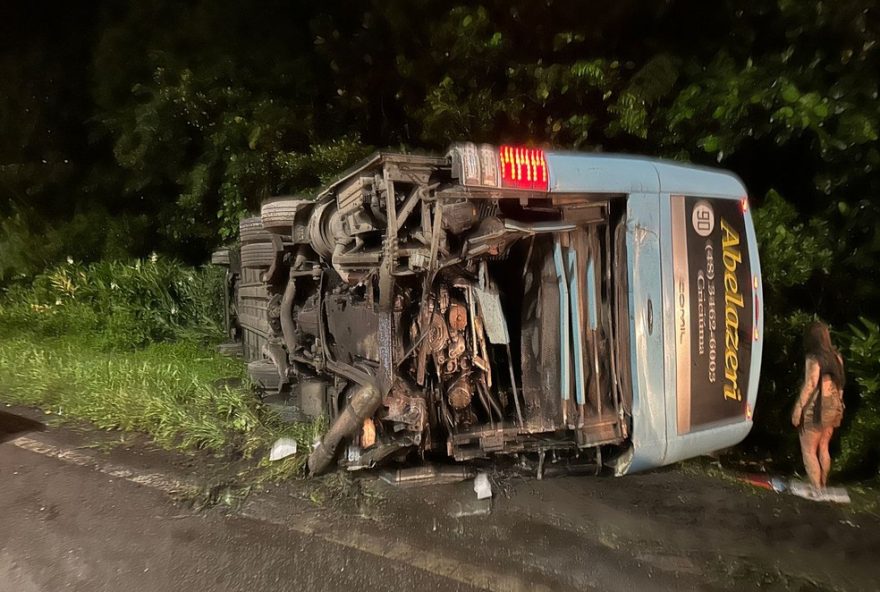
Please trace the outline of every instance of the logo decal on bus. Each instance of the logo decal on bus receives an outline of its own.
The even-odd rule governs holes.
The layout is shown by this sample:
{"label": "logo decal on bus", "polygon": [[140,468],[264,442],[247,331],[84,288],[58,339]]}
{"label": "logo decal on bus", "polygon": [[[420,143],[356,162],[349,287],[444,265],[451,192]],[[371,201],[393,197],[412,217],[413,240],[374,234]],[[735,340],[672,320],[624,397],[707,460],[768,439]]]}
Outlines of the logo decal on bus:
{"label": "logo decal on bus", "polygon": [[724,272],[725,306],[725,377],[724,394],[725,398],[740,401],[742,397],[738,381],[739,357],[739,309],[744,308],[744,298],[739,289],[736,273],[737,267],[742,261],[742,256],[739,248],[740,240],[739,234],[722,218],[721,220]]}
{"label": "logo decal on bus", "polygon": [[677,195],[671,197],[674,332],[677,432],[683,434],[732,421],[739,421],[745,416],[754,319],[751,272],[745,231],[746,222],[738,200]]}
{"label": "logo decal on bus", "polygon": [[714,211],[710,203],[705,200],[701,200],[695,204],[692,215],[692,221],[693,227],[697,234],[703,237],[708,237],[714,229],[715,222],[714,215]]}

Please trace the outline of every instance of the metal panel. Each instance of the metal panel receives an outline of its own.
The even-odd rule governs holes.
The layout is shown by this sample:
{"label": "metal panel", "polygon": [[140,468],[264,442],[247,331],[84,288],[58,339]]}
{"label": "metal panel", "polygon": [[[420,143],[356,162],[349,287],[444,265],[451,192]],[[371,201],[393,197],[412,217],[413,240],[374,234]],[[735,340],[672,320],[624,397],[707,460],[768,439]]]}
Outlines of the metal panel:
{"label": "metal panel", "polygon": [[568,401],[570,397],[570,362],[571,358],[570,345],[570,334],[571,326],[569,318],[570,311],[569,306],[568,283],[566,277],[560,238],[554,237],[554,261],[557,277],[559,292],[560,336],[560,343],[561,359],[560,363],[561,397],[563,401]]}
{"label": "metal panel", "polygon": [[710,197],[727,197],[740,198],[746,196],[746,190],[741,180],[735,175],[727,171],[660,160],[655,160],[654,164],[660,181],[660,191],[664,193]]}
{"label": "metal panel", "polygon": [[633,429],[632,438],[634,453],[628,470],[632,472],[663,465],[666,461],[667,430],[666,391],[664,367],[664,337],[666,332],[663,321],[663,284],[661,274],[660,211],[658,194],[636,194],[630,196],[627,205],[627,254],[630,326],[631,368],[633,380]]}
{"label": "metal panel", "polygon": [[571,246],[565,249],[566,253],[567,277],[569,285],[569,291],[572,320],[573,352],[575,375],[575,389],[576,401],[579,406],[585,404],[586,384],[584,366],[583,327],[581,317],[580,277],[576,249]]}
{"label": "metal panel", "polygon": [[510,338],[506,319],[504,315],[499,293],[496,286],[490,285],[485,289],[478,287],[473,288],[480,306],[480,312],[483,319],[485,332],[490,343],[495,344],[510,344]]}
{"label": "metal panel", "polygon": [[551,193],[639,193],[660,192],[660,182],[651,160],[611,155],[600,155],[557,152],[547,152],[546,157],[549,173],[549,189]]}
{"label": "metal panel", "polygon": [[545,153],[549,172],[550,193],[604,193],[629,194],[661,192],[710,197],[742,197],[746,195],[746,190],[740,179],[727,171],[664,160],[613,154],[589,154],[552,151]]}
{"label": "metal panel", "polygon": [[595,254],[590,252],[586,271],[588,307],[588,322],[590,330],[596,330],[598,327],[598,315],[597,304],[600,298],[597,288]]}
{"label": "metal panel", "polygon": [[560,294],[553,254],[553,243],[550,237],[541,237],[536,242],[532,262],[526,274],[526,290],[522,312],[521,358],[522,362],[522,393],[525,403],[524,416],[527,432],[553,431],[563,426],[563,404],[559,395],[561,391],[560,370],[561,365],[560,338]]}
{"label": "metal panel", "polygon": [[755,409],[761,366],[764,340],[763,279],[761,268],[756,234],[750,210],[745,212],[746,230],[752,273],[758,280],[754,290],[756,298],[756,317],[755,328],[757,336],[752,345],[752,363],[749,378],[749,386],[747,398],[750,412],[748,428],[742,437],[746,436],[751,427],[751,413]]}

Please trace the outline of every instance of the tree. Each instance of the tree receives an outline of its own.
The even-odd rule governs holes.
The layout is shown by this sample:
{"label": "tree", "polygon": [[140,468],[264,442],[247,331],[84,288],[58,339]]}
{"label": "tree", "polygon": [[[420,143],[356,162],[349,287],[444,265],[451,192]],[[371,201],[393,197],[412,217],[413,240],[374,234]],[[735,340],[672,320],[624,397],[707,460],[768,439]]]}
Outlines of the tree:
{"label": "tree", "polygon": [[[435,0],[267,1],[252,5],[223,0],[149,0],[126,6],[111,2],[53,7],[47,1],[16,8],[2,24],[6,46],[0,61],[5,90],[0,107],[0,279],[16,271],[31,271],[69,254],[88,259],[163,251],[195,263],[233,233],[239,217],[273,194],[309,191],[364,154],[372,146],[441,150],[454,140],[548,144],[565,148],[643,153],[731,168],[750,188],[762,252],[768,340],[754,442],[771,447],[795,443],[784,417],[799,376],[799,328],[814,313],[830,321],[854,363],[849,415],[863,417],[880,394],[869,367],[880,288],[873,274],[880,247],[878,111],[880,8],[868,0],[810,3],[782,0],[667,1],[487,0],[449,4]],[[861,419],[843,429],[847,464],[872,468],[869,429]]]}

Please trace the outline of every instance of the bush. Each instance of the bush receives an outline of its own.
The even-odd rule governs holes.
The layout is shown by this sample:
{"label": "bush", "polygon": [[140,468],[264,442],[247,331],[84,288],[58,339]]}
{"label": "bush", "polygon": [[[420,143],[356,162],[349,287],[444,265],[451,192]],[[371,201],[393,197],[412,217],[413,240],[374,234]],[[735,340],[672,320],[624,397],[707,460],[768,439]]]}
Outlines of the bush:
{"label": "bush", "polygon": [[880,359],[880,325],[862,317],[857,325],[849,325],[849,330],[841,335],[847,373],[847,386],[845,392],[846,411],[844,424],[841,431],[839,470],[850,475],[864,477],[872,473],[876,476],[880,460],[880,369],[877,364]]}
{"label": "bush", "polygon": [[758,402],[755,411],[755,426],[748,443],[773,455],[777,465],[784,468],[799,467],[801,462],[797,434],[790,424],[790,413],[803,379],[803,352],[801,338],[804,326],[815,317],[810,311],[817,311],[838,327],[833,336],[845,358],[848,381],[845,396],[847,406],[844,423],[839,433],[839,453],[835,471],[850,477],[876,475],[880,462],[880,374],[876,365],[880,356],[880,332],[876,323],[862,317],[857,325],[843,323],[854,318],[845,310],[831,310],[822,300],[823,286],[827,286],[835,261],[827,220],[817,217],[804,221],[793,205],[775,191],[769,191],[761,206],[753,211],[761,257],[764,291],[765,342]]}
{"label": "bush", "polygon": [[301,446],[301,453],[263,470],[265,478],[281,479],[301,472],[308,448],[321,424],[283,424],[278,416],[263,408],[248,385],[243,364],[210,350],[202,342],[219,338],[225,277],[222,268],[192,269],[173,261],[155,257],[145,260],[79,265],[71,261],[34,277],[32,281],[7,288],[0,300],[0,402],[37,406],[59,416],[89,421],[100,428],[146,432],[162,447],[253,454],[284,434],[297,439]]}
{"label": "bush", "polygon": [[100,262],[84,265],[68,262],[36,276],[30,284],[14,286],[8,290],[0,303],[0,331],[7,334],[21,332],[50,337],[65,335],[87,335],[96,339],[106,348],[133,348],[178,339],[201,340],[218,338],[221,333],[224,272],[218,268],[193,269],[167,259],[154,257],[150,259],[121,262]]}
{"label": "bush", "polygon": [[[303,426],[284,426],[271,414],[266,414],[248,386],[243,363],[208,350],[203,343],[220,338],[224,272],[221,268],[192,269],[169,259],[155,258],[122,262],[101,262],[85,265],[69,262],[7,289],[0,299],[0,402],[38,406],[60,417],[88,420],[101,429],[133,430],[149,434],[159,445],[168,448],[236,451],[248,455],[269,444],[280,434],[293,430],[306,451],[310,432]],[[304,461],[302,453],[290,461],[298,471]],[[231,379],[235,387],[221,385]]]}
{"label": "bush", "polygon": [[146,216],[119,215],[113,216],[100,207],[88,206],[84,211],[53,220],[28,209],[18,208],[12,215],[0,216],[0,285],[38,274],[68,257],[79,260],[112,259],[122,259],[149,252],[144,245],[151,244],[150,218]]}

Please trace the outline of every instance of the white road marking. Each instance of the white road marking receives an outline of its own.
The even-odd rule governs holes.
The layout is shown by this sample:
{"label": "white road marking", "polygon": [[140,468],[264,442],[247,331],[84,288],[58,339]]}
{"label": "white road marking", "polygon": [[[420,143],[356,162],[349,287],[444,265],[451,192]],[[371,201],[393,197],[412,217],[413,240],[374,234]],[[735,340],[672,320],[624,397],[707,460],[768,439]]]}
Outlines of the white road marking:
{"label": "white road marking", "polygon": [[160,473],[139,473],[123,466],[108,462],[102,463],[90,455],[71,449],[65,449],[24,436],[11,440],[12,444],[25,450],[61,460],[79,466],[88,467],[113,477],[122,479],[152,488],[170,494],[178,493],[195,485],[192,483],[188,483],[174,479]]}
{"label": "white road marking", "polygon": [[[414,546],[410,542],[386,538],[376,534],[359,531],[354,525],[344,532],[329,530],[324,522],[314,517],[302,516],[294,523],[275,517],[284,513],[274,512],[261,501],[252,500],[245,503],[241,514],[249,518],[279,526],[302,535],[312,536],[343,547],[406,564],[417,569],[460,583],[494,592],[511,592],[530,591],[549,592],[552,588],[535,582],[529,582],[487,566],[464,562],[440,554],[434,549],[424,549]],[[114,463],[102,462],[90,455],[71,449],[66,449],[27,437],[21,436],[9,442],[19,448],[76,465],[93,469],[118,479],[122,479],[173,495],[189,488],[196,487],[195,483],[182,481],[159,473],[139,472]]]}

